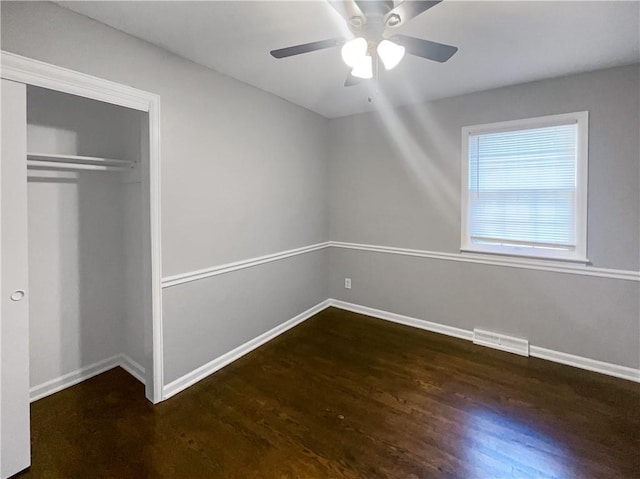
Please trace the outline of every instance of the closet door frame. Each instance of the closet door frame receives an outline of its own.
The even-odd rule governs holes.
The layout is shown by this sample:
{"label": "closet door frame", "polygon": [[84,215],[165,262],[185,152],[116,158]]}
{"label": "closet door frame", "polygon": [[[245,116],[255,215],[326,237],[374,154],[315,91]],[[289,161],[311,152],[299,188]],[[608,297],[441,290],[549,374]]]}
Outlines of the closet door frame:
{"label": "closet door frame", "polygon": [[[103,79],[4,51],[0,51],[1,57],[1,78],[104,102],[148,113],[149,127],[149,177],[143,180],[148,183],[149,204],[151,259],[151,302],[152,376],[146,372],[145,391],[146,396],[153,404],[163,400],[163,348],[161,262],[160,147],[160,96],[155,94]],[[145,335],[149,329],[145,323]]]}

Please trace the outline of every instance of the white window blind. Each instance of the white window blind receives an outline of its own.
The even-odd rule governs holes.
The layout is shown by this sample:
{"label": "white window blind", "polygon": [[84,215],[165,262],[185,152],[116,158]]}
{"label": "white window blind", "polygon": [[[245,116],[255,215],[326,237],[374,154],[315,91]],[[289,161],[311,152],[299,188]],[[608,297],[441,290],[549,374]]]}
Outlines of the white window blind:
{"label": "white window blind", "polygon": [[538,256],[569,256],[578,249],[581,239],[580,228],[582,211],[578,169],[579,161],[580,130],[578,121],[569,119],[563,123],[502,131],[468,133],[467,155],[468,192],[466,207],[466,243],[474,250]]}

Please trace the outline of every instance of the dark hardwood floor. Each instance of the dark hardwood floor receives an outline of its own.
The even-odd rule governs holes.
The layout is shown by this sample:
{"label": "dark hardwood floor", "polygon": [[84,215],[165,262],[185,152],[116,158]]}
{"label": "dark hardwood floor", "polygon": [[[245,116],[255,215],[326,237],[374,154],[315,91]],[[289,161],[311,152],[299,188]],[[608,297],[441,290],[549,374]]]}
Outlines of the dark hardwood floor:
{"label": "dark hardwood floor", "polygon": [[435,478],[491,479],[514,478],[640,478],[640,385],[540,360],[495,351],[466,342],[330,308],[166,402],[153,406],[144,399],[142,385],[118,368],[32,404],[32,467],[19,478],[241,478],[245,479],[376,478],[412,479]]}

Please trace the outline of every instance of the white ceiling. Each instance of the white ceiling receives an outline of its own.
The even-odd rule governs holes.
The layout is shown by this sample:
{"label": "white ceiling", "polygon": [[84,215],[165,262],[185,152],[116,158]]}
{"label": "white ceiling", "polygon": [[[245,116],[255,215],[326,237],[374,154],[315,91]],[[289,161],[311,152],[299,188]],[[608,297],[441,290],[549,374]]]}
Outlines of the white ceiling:
{"label": "white ceiling", "polygon": [[325,1],[268,1],[149,2],[141,1],[109,2],[58,2],[65,7],[164,48],[181,56],[286,99],[329,118],[333,118],[374,109],[377,103],[388,100],[395,105],[446,97],[513,84],[640,61],[640,1],[543,2],[507,1],[498,2],[446,0],[397,30],[402,33],[457,46],[459,50],[449,62],[442,64],[407,55],[396,69],[382,74],[378,85],[371,82],[348,88],[342,86],[349,69],[342,63],[339,47],[278,60],[269,55],[270,50],[307,42],[350,35],[344,21]]}

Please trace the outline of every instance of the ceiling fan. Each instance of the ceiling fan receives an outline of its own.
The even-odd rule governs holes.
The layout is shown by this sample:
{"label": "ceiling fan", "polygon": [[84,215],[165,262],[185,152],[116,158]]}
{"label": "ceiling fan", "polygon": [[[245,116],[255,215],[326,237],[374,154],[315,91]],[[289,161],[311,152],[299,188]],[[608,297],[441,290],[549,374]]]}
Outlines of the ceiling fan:
{"label": "ceiling fan", "polygon": [[446,62],[457,52],[457,47],[405,35],[395,34],[394,30],[441,2],[442,0],[427,1],[417,0],[394,1],[388,0],[328,0],[330,5],[336,9],[345,20],[349,29],[355,37],[350,40],[343,38],[337,38],[312,42],[274,50],[270,52],[272,56],[279,59],[320,50],[341,46],[343,60],[352,69],[346,79],[345,86],[357,85],[362,79],[377,77],[379,60],[386,70],[391,70],[400,62],[406,53],[438,62]]}

